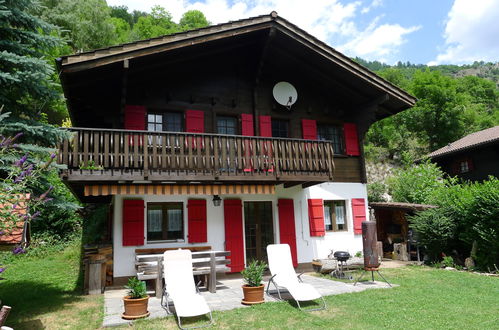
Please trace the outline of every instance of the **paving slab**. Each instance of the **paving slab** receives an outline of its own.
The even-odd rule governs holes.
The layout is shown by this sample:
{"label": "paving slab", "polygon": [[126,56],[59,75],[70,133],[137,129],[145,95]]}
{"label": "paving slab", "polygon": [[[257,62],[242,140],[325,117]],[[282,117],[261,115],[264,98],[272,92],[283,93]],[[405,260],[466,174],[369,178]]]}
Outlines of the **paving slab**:
{"label": "paving slab", "polygon": [[[237,279],[224,279],[217,282],[217,293],[211,293],[204,288],[200,289],[202,295],[206,300],[212,311],[220,310],[229,310],[237,308],[245,308],[249,307],[241,304],[243,280],[239,278]],[[304,283],[308,283],[313,286],[324,296],[363,291],[367,289],[373,289],[390,288],[385,282],[360,282],[355,285],[348,283],[341,282],[315,276],[303,275],[302,279]],[[117,326],[131,323],[132,321],[122,319],[121,315],[124,310],[122,297],[127,293],[125,289],[104,291],[104,316],[103,327]],[[165,309],[161,305],[161,300],[155,297],[150,297],[149,302],[149,310],[150,314],[149,318],[154,318],[171,316],[171,314],[167,314]],[[270,295],[265,295],[265,302],[271,302],[279,301],[276,291],[271,290]],[[281,291],[281,297],[286,300],[292,299],[288,293]],[[267,286],[268,277],[266,277],[264,283]]]}

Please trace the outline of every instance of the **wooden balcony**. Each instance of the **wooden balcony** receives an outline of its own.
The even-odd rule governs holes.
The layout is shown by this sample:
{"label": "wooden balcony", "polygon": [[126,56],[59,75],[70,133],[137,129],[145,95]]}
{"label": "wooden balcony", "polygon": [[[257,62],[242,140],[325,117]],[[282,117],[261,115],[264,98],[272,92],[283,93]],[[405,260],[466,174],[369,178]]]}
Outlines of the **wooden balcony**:
{"label": "wooden balcony", "polygon": [[260,182],[280,184],[289,182],[300,183],[313,183],[331,181],[334,169],[332,143],[326,141],[238,136],[228,135],[138,131],[103,129],[71,128],[74,135],[72,139],[63,141],[58,157],[58,162],[68,166],[62,173],[64,180],[76,182],[116,182],[120,183],[131,182],[149,183],[156,182],[172,183],[183,182]]}

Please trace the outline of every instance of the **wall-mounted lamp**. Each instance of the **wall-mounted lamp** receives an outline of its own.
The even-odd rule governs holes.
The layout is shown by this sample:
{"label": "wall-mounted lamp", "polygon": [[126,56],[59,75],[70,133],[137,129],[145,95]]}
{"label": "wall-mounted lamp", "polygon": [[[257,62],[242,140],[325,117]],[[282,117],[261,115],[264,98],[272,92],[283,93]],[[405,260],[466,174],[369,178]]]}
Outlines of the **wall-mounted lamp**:
{"label": "wall-mounted lamp", "polygon": [[222,199],[218,196],[220,195],[214,195],[213,198],[213,205],[216,207],[220,206],[221,204]]}

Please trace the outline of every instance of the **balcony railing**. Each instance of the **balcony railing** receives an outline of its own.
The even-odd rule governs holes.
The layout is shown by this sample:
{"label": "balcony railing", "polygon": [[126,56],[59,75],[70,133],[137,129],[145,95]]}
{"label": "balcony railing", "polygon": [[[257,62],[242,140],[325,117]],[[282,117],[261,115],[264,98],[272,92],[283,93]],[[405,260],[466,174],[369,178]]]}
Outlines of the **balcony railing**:
{"label": "balcony railing", "polygon": [[188,181],[229,181],[236,182],[241,180],[284,181],[331,181],[334,168],[332,143],[323,141],[277,138],[251,137],[228,135],[138,131],[103,129],[72,128],[73,138],[65,141],[60,145],[58,163],[67,165],[68,169],[64,174],[68,180],[91,180],[95,181],[110,180]]}

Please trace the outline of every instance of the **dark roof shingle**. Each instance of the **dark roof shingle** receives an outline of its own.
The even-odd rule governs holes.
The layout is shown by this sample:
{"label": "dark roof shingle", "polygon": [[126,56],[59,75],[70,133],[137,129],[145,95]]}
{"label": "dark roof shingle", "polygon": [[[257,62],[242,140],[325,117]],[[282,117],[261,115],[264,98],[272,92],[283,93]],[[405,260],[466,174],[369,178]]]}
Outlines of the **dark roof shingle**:
{"label": "dark roof shingle", "polygon": [[457,152],[484,144],[496,141],[499,141],[499,126],[495,126],[487,129],[470,134],[464,137],[428,154],[428,158],[434,158],[439,157]]}

